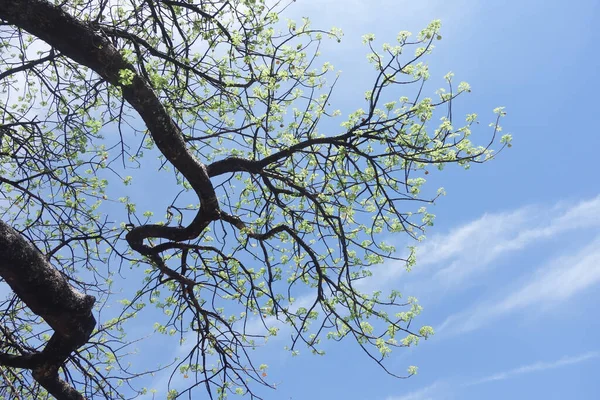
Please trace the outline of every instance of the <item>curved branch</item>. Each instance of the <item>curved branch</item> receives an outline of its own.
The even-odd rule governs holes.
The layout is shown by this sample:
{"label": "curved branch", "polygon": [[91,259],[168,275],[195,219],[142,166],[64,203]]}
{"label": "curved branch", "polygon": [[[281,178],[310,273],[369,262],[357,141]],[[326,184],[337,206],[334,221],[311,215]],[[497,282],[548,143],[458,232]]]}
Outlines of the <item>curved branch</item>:
{"label": "curved branch", "polygon": [[59,399],[83,399],[82,395],[58,377],[58,370],[72,352],[87,342],[96,324],[92,311],[95,300],[94,296],[85,295],[74,289],[60,273],[51,265],[40,251],[13,228],[0,220],[0,275],[23,302],[37,315],[43,318],[54,331],[54,335],[50,339],[41,353],[18,356],[7,354],[0,354],[0,365],[31,369],[34,377],[45,389]]}
{"label": "curved branch", "polygon": [[[204,228],[204,221],[217,220],[219,213],[218,201],[205,166],[190,153],[186,147],[181,130],[175,123],[148,83],[139,76],[132,65],[123,57],[107,38],[93,30],[91,26],[79,21],[59,8],[44,0],[0,0],[0,17],[10,23],[23,29],[45,41],[64,55],[84,66],[89,67],[109,83],[122,89],[123,97],[138,113],[146,125],[157,147],[167,159],[188,181],[200,199],[201,205],[198,216],[183,236],[197,236]],[[143,226],[132,230],[128,236],[129,243],[138,243],[149,237],[155,232],[158,236],[171,235],[173,231],[157,225],[148,230]],[[124,71],[133,78],[124,82],[122,78]]]}

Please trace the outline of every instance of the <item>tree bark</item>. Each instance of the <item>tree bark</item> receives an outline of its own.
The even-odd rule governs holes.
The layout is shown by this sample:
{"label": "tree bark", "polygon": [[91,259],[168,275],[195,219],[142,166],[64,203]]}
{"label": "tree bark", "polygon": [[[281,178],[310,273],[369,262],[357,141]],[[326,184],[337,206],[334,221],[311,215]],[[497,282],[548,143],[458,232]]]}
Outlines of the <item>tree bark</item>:
{"label": "tree bark", "polygon": [[[134,67],[126,60],[106,37],[93,29],[92,25],[78,20],[58,7],[45,0],[0,0],[0,17],[9,23],[22,29],[44,41],[67,57],[80,64],[90,68],[109,83],[122,89],[123,97],[140,115],[158,148],[177,170],[183,174],[200,198],[202,210],[205,218],[216,219],[218,215],[218,201],[205,166],[187,150],[182,133],[148,83],[138,75]],[[128,71],[134,77],[129,84],[122,83],[121,71]]]}
{"label": "tree bark", "polygon": [[[190,225],[184,228],[158,225],[145,225],[137,227],[128,233],[127,240],[133,249],[147,256],[152,256],[151,248],[143,243],[148,237],[160,237],[175,241],[187,240],[198,236],[208,223],[220,217],[218,201],[206,167],[187,150],[181,130],[172,119],[148,82],[140,77],[133,66],[124,58],[108,39],[88,23],[80,21],[46,0],[0,0],[0,19],[26,31],[44,41],[61,54],[82,65],[90,68],[108,83],[121,88],[124,99],[140,114],[158,148],[175,168],[183,174],[200,199],[200,210]],[[59,399],[79,399],[83,397],[65,382],[58,378],[58,369],[75,349],[86,343],[95,325],[95,320],[91,312],[95,299],[77,292],[29,241],[5,223],[0,222],[0,274],[31,310],[45,320],[54,330],[54,334],[41,353],[18,356],[10,354],[0,354],[0,365],[31,369],[34,378],[53,395]],[[130,82],[122,82],[123,70],[134,76]]]}
{"label": "tree bark", "polygon": [[58,371],[72,352],[87,342],[96,324],[92,311],[96,299],[92,296],[82,294],[70,285],[60,272],[55,269],[35,246],[18,232],[3,221],[0,221],[0,274],[18,297],[37,315],[44,319],[55,332],[41,352],[19,355],[0,353],[0,365],[30,369],[34,378],[51,394],[58,399],[83,399],[84,397],[67,383],[59,378]]}

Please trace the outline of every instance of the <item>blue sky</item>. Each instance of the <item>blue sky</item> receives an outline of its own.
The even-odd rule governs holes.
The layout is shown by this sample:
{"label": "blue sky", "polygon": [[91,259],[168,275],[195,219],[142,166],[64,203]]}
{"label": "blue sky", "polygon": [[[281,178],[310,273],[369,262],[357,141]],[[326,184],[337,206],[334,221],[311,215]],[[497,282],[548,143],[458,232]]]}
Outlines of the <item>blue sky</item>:
{"label": "blue sky", "polygon": [[[314,356],[305,351],[295,358],[282,349],[286,344],[284,333],[255,352],[255,362],[269,364],[269,377],[278,387],[277,391],[258,389],[267,399],[430,400],[469,399],[596,399],[600,397],[600,358],[599,321],[596,317],[600,299],[600,191],[597,162],[600,134],[594,118],[599,114],[600,58],[597,54],[600,32],[594,25],[600,17],[600,2],[583,0],[568,2],[553,1],[397,0],[298,0],[284,14],[295,19],[310,17],[315,28],[341,27],[345,34],[343,42],[324,45],[322,58],[343,72],[331,102],[346,114],[358,108],[374,74],[360,36],[375,32],[378,43],[394,40],[399,30],[419,31],[435,18],[443,21],[442,39],[428,60],[431,68],[430,95],[444,85],[443,75],[453,70],[457,81],[467,80],[474,92],[456,101],[455,113],[479,113],[482,140],[488,136],[487,123],[493,120],[492,108],[506,105],[507,117],[502,121],[505,132],[513,134],[513,147],[491,162],[465,171],[456,167],[429,174],[429,188],[445,187],[447,194],[429,210],[437,215],[435,226],[428,231],[427,240],[419,245],[417,266],[409,274],[393,261],[380,266],[368,286],[399,289],[405,296],[416,296],[425,308],[417,323],[433,325],[437,335],[415,348],[395,350],[388,362],[392,370],[402,373],[410,365],[419,366],[419,374],[403,381],[388,376],[351,341],[325,343],[326,357]],[[139,354],[130,360],[139,366],[152,366],[185,355],[186,347],[176,348],[176,341],[153,334],[138,346]],[[140,209],[153,209],[159,216],[168,204],[160,203],[160,187],[149,185],[156,177],[147,166],[135,180],[147,189],[137,201]],[[146,309],[128,329],[132,337],[151,333],[156,316]],[[160,373],[144,382],[158,390],[157,399],[163,398],[169,375]],[[412,243],[401,236],[387,238],[400,249]],[[202,387],[195,392],[194,398],[206,398]],[[137,273],[124,270],[128,283]],[[184,382],[178,377],[171,384],[176,388]]]}
{"label": "blue sky", "polygon": [[600,138],[595,119],[599,102],[596,95],[600,87],[600,59],[595,51],[600,35],[594,23],[600,16],[599,1],[560,2],[556,1],[345,1],[332,0],[321,2],[296,2],[302,13],[313,18],[315,25],[337,25],[345,31],[343,45],[322,51],[344,72],[338,89],[339,99],[359,99],[366,82],[360,35],[374,31],[379,41],[391,40],[400,29],[416,31],[432,19],[443,19],[443,38],[429,60],[432,71],[431,90],[442,83],[441,77],[449,70],[472,85],[473,93],[457,102],[458,110],[478,113],[483,121],[494,106],[506,106],[505,130],[514,135],[514,147],[492,162],[466,171],[451,168],[433,176],[429,185],[445,187],[448,194],[433,207],[437,222],[420,248],[417,266],[409,275],[389,262],[380,271],[381,281],[419,298],[425,309],[418,322],[434,325],[437,336],[413,349],[394,353],[390,365],[398,370],[414,364],[420,367],[418,375],[402,381],[384,375],[349,342],[327,345],[327,357],[304,356],[292,359],[278,354],[275,343],[266,351],[281,383],[278,392],[267,397],[282,399],[327,399],[332,398],[398,400],[493,399],[596,399],[600,394],[600,384],[595,373],[600,367],[600,341],[597,334],[600,324],[594,316],[600,303],[600,187],[595,160]]}
{"label": "blue sky", "polygon": [[[288,17],[309,16],[315,27],[341,27],[346,35],[341,44],[331,43],[323,48],[323,58],[344,72],[332,101],[346,113],[358,108],[372,77],[360,36],[375,32],[378,42],[393,41],[399,30],[418,31],[433,19],[443,19],[443,38],[429,59],[432,75],[428,88],[432,96],[449,70],[470,83],[474,92],[456,102],[456,113],[477,112],[483,122],[493,121],[492,108],[505,105],[508,116],[502,121],[505,131],[513,134],[514,146],[492,162],[464,171],[456,167],[430,174],[430,187],[444,186],[448,194],[431,209],[438,217],[419,249],[417,266],[409,274],[393,262],[382,265],[369,285],[400,289],[404,294],[417,296],[425,309],[418,322],[434,326],[436,336],[414,348],[393,352],[388,365],[395,371],[404,372],[409,365],[418,365],[419,374],[404,381],[387,376],[350,341],[326,344],[324,358],[304,352],[297,358],[284,351],[285,335],[271,340],[255,353],[257,361],[269,364],[269,378],[278,385],[277,391],[259,391],[269,399],[429,400],[468,399],[597,399],[600,395],[600,382],[595,371],[600,370],[600,323],[595,317],[600,300],[600,185],[597,177],[596,152],[600,145],[600,133],[597,126],[600,59],[596,51],[600,31],[593,26],[600,16],[600,2],[579,0],[571,3],[553,1],[388,1],[300,0],[287,10]],[[154,337],[141,347],[143,360],[154,362],[184,354],[184,350],[158,344],[164,339]],[[159,374],[147,383],[163,391],[169,375]],[[411,243],[404,237],[388,238],[400,248]],[[488,133],[481,123],[482,138]],[[204,398],[199,390],[194,398]]]}

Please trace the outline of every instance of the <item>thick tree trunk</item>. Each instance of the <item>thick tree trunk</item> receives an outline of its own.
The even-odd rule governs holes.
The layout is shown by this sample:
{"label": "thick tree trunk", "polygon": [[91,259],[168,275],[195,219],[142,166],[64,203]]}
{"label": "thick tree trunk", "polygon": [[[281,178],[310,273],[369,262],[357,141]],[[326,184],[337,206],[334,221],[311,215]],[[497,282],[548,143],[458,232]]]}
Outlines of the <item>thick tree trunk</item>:
{"label": "thick tree trunk", "polygon": [[[94,29],[93,25],[78,20],[58,7],[45,0],[0,0],[0,18],[20,28],[41,39],[70,59],[93,70],[108,83],[121,88],[123,97],[138,113],[146,125],[157,147],[167,159],[188,181],[198,196],[200,203],[200,210],[190,225],[184,228],[159,225],[145,225],[134,228],[126,237],[132,248],[146,256],[154,256],[149,248],[143,244],[144,240],[151,237],[160,237],[174,242],[196,238],[210,222],[220,218],[220,211],[218,201],[206,167],[188,151],[180,128],[173,120],[148,82],[138,75],[134,67],[126,60],[106,37]],[[131,82],[123,83],[121,77],[124,70],[133,76]]]}
{"label": "thick tree trunk", "polygon": [[[78,20],[47,0],[0,0],[0,19],[20,28],[45,41],[63,55],[82,65],[89,67],[110,84],[120,87],[124,97],[140,115],[150,132],[158,148],[173,165],[184,175],[199,197],[201,205],[199,213],[191,224],[186,228],[151,225],[140,226],[128,233],[127,239],[132,248],[147,256],[152,256],[149,246],[144,245],[144,240],[149,237],[160,237],[176,241],[194,238],[204,229],[209,222],[219,218],[220,214],[218,202],[206,168],[186,148],[180,128],[175,124],[149,84],[138,75],[133,67],[106,38],[91,25]],[[31,310],[45,320],[54,330],[54,335],[41,353],[18,356],[0,353],[0,365],[31,369],[34,378],[52,394],[59,399],[78,399],[83,397],[58,377],[58,369],[70,354],[88,340],[95,324],[91,311],[95,299],[77,292],[30,242],[5,223],[0,222],[0,274]],[[130,84],[120,82],[123,70],[135,74]]]}
{"label": "thick tree trunk", "polygon": [[[216,219],[218,215],[218,201],[205,166],[200,162],[187,150],[181,130],[174,122],[148,83],[138,75],[135,69],[119,52],[107,38],[94,29],[92,25],[78,20],[58,7],[45,0],[0,0],[0,18],[20,28],[41,39],[70,59],[93,70],[107,82],[121,88],[125,100],[137,111],[149,130],[156,145],[162,153],[186,178],[200,198],[203,215],[202,219]],[[124,84],[121,77],[122,71],[128,71],[133,77],[130,83]],[[199,233],[192,229],[183,236],[194,237]]]}
{"label": "thick tree trunk", "polygon": [[22,355],[0,354],[0,365],[30,369],[34,378],[50,393],[59,399],[83,399],[82,395],[59,378],[58,370],[72,352],[87,342],[97,322],[91,313],[96,298],[78,292],[67,281],[48,261],[40,251],[17,231],[4,222],[0,220],[0,274],[18,297],[37,315],[43,318],[55,332],[46,345],[42,352]]}

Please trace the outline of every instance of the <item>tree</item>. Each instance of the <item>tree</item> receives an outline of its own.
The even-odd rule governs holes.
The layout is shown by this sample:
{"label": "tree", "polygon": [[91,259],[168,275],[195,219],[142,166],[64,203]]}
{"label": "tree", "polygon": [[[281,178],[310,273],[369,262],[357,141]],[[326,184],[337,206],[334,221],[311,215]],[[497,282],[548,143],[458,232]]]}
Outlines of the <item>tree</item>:
{"label": "tree", "polygon": [[[289,349],[294,352],[301,343],[319,354],[322,337],[341,340],[350,336],[380,366],[392,347],[407,347],[434,332],[427,326],[412,331],[410,324],[421,309],[414,299],[402,300],[399,293],[361,293],[359,281],[371,275],[370,268],[390,258],[400,259],[392,246],[381,241],[385,233],[403,233],[418,239],[434,217],[423,207],[406,207],[413,202],[428,204],[438,196],[420,194],[427,168],[453,163],[465,166],[490,159],[503,110],[498,108],[489,143],[481,148],[469,140],[474,113],[457,129],[450,107],[455,97],[471,89],[463,82],[454,90],[451,74],[447,75],[448,89],[437,91],[437,100],[422,95],[429,73],[423,59],[441,37],[437,20],[413,38],[402,31],[395,42],[375,51],[373,35],[364,37],[375,72],[365,95],[365,108],[354,111],[339,125],[340,113],[329,104],[334,85],[325,81],[333,67],[328,63],[316,66],[319,46],[324,37],[340,41],[341,32],[312,29],[308,21],[283,23],[278,20],[286,5],[253,0],[186,1],[182,0],[82,0],[76,1],[0,0],[2,73],[1,165],[0,277],[13,291],[1,305],[0,333],[0,395],[9,398],[124,398],[144,391],[135,381],[150,370],[135,371],[135,357],[129,355],[128,321],[152,304],[164,312],[154,329],[192,342],[190,353],[169,367],[193,378],[187,390],[169,393],[174,398],[201,385],[213,399],[233,392],[253,397],[255,384],[269,385],[264,365],[256,366],[249,353],[261,337],[278,334],[275,320],[291,329]],[[130,182],[153,166],[155,155],[160,157],[158,184],[167,203],[165,218],[155,217],[152,210],[138,213],[133,197],[143,198],[144,187]],[[123,263],[136,270],[135,288],[116,315],[103,308],[113,300]],[[249,321],[260,321],[266,329],[259,335],[246,327]],[[403,259],[409,268],[415,263],[413,252]],[[509,145],[510,135],[504,135],[500,146]]]}

